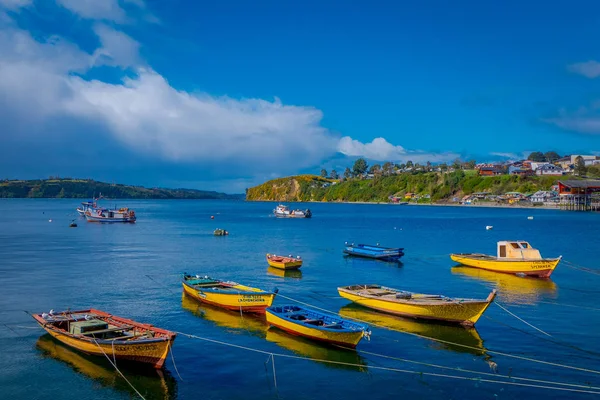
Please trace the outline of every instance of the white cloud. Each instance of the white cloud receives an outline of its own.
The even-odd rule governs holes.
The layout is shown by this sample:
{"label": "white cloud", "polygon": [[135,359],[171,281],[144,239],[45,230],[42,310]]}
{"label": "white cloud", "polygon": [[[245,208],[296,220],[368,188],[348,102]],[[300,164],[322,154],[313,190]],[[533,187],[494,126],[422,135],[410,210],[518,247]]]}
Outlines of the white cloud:
{"label": "white cloud", "polygon": [[[83,121],[98,128],[105,136],[95,138],[116,147],[120,145],[137,154],[184,165],[206,165],[229,172],[228,178],[250,181],[253,177],[297,172],[302,168],[313,167],[337,152],[352,156],[360,156],[375,160],[447,161],[456,158],[458,154],[448,153],[441,154],[409,151],[378,137],[369,143],[362,143],[349,137],[340,138],[321,125],[323,114],[316,108],[308,106],[285,105],[278,98],[271,101],[253,98],[238,99],[212,96],[205,93],[191,93],[173,88],[166,79],[148,66],[142,66],[139,56],[139,43],[122,32],[100,23],[93,26],[102,46],[90,54],[57,36],[38,42],[27,32],[10,26],[0,30],[0,107],[8,120],[4,120],[5,126],[12,126],[14,130],[6,129],[1,133],[18,140],[23,133],[45,135],[45,121],[58,118],[71,131]],[[136,73],[118,83],[83,79],[82,74],[100,64],[130,69]],[[88,2],[59,1],[76,8],[83,15],[108,19],[117,16],[112,7],[96,8]]]}
{"label": "white cloud", "polygon": [[139,61],[139,43],[127,35],[104,24],[98,24],[94,26],[94,31],[100,39],[101,47],[95,51],[93,56],[95,65],[106,65],[124,67],[124,68],[136,65]]}
{"label": "white cloud", "polygon": [[591,61],[577,63],[567,66],[567,69],[571,72],[579,74],[584,76],[588,78],[595,78],[600,76],[600,63],[594,60],[589,60]]}
{"label": "white cloud", "polygon": [[84,19],[105,20],[117,22],[124,22],[126,19],[126,14],[119,4],[117,0],[56,0],[57,4],[58,4]]}
{"label": "white cloud", "polygon": [[21,8],[31,5],[33,0],[0,0],[0,7],[10,10],[11,10],[15,11],[20,9]]}
{"label": "white cloud", "polygon": [[358,157],[364,157],[372,160],[383,161],[405,161],[410,160],[414,162],[421,162],[425,161],[438,162],[453,160],[460,155],[456,153],[432,153],[412,151],[408,151],[401,146],[391,144],[385,139],[381,137],[373,139],[371,143],[363,143],[347,136],[340,139],[338,145],[338,151],[344,155]]}

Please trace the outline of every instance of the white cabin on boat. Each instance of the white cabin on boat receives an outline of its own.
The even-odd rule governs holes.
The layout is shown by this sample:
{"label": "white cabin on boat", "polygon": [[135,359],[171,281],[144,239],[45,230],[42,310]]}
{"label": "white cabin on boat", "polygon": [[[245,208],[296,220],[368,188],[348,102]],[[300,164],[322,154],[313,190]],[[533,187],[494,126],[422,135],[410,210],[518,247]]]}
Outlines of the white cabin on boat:
{"label": "white cabin on boat", "polygon": [[528,242],[524,241],[499,241],[497,244],[497,257],[507,259],[542,259],[541,255],[539,250],[533,248]]}

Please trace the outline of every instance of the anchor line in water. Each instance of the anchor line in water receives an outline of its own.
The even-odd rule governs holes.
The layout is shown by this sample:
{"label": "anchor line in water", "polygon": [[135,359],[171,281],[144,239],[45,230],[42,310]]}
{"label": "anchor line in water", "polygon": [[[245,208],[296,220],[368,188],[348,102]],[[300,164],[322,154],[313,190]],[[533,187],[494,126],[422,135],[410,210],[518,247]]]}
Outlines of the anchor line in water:
{"label": "anchor line in water", "polygon": [[[486,349],[486,353],[499,355],[522,360],[569,369],[596,374],[600,375],[600,371],[585,368],[545,361],[495,350]],[[437,342],[456,346],[473,350],[480,352],[482,351],[480,348],[436,338],[433,338],[421,335],[417,333],[393,330],[385,326],[373,323],[356,318],[350,317],[344,317],[346,318],[384,329],[409,335]],[[279,294],[277,295],[287,299],[331,314],[338,315],[338,314],[329,310],[314,306],[289,297]]]}
{"label": "anchor line in water", "polygon": [[[585,353],[588,355],[587,357],[583,356],[578,356],[589,360],[593,360],[597,361],[597,357],[600,357],[600,353],[595,351],[586,349],[558,340],[555,337],[549,338],[530,332],[524,330],[513,326],[488,316],[483,316],[484,318],[522,333],[545,341],[565,347]],[[590,357],[589,355],[592,355],[596,357]]]}
{"label": "anchor line in water", "polygon": [[273,362],[275,357],[278,357],[291,359],[304,360],[363,368],[403,373],[424,376],[429,376],[446,378],[451,379],[463,380],[501,384],[526,387],[538,388],[562,391],[595,394],[600,395],[600,391],[596,390],[588,390],[565,387],[552,386],[535,384],[514,382],[456,375],[442,374],[438,373],[409,370],[396,368],[375,366],[337,361],[322,359],[318,359],[271,352],[244,346],[234,344],[190,334],[183,332],[174,331],[175,333],[189,338],[201,340],[213,343],[245,350],[262,354],[269,355]]}
{"label": "anchor line in water", "polygon": [[[461,367],[452,367],[417,361],[405,359],[397,357],[360,350],[361,353],[408,363],[422,365],[434,368],[444,369],[475,374],[498,377],[508,379],[512,379],[540,383],[558,385],[580,388],[595,390],[600,390],[600,387],[596,387],[588,385],[575,384],[562,382],[551,381],[520,377],[511,375],[504,375],[496,373],[483,372],[460,368]],[[336,346],[343,348],[348,349],[342,346]]]}
{"label": "anchor line in water", "polygon": [[596,311],[600,311],[600,308],[596,308],[592,307],[569,304],[547,301],[539,300],[536,302],[547,304],[561,306],[569,307],[578,308]]}
{"label": "anchor line in water", "polygon": [[515,314],[500,304],[496,302],[494,302],[494,304],[506,312],[520,321],[540,332],[547,336],[551,337],[553,336],[540,329],[530,323],[519,317]]}
{"label": "anchor line in water", "polygon": [[117,366],[104,351],[95,338],[92,338],[93,341],[98,347],[109,362],[115,369],[119,374],[128,384],[136,393],[142,400],[146,400],[145,398],[133,385],[125,376],[119,369]]}
{"label": "anchor line in water", "polygon": [[596,275],[600,275],[600,270],[598,270],[586,267],[581,266],[573,263],[563,259],[563,263],[568,267],[572,269],[579,270],[583,272],[584,272]]}

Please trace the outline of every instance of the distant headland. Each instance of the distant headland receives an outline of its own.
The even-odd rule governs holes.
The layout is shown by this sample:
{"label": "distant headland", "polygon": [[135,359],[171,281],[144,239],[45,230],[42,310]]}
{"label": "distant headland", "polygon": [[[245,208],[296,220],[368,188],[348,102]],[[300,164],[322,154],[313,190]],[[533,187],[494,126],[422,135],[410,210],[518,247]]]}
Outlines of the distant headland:
{"label": "distant headland", "polygon": [[75,198],[88,199],[101,194],[104,198],[117,199],[189,199],[244,200],[244,194],[228,194],[212,191],[188,189],[144,188],[146,187],[101,182],[90,179],[58,178],[52,177],[48,179],[28,180],[0,180],[0,198]]}
{"label": "distant headland", "polygon": [[347,168],[342,176],[334,170],[329,173],[323,169],[320,175],[298,175],[271,180],[246,190],[246,200],[254,201],[307,202],[357,202],[380,203],[509,206],[523,207],[538,206],[554,208],[597,210],[600,206],[600,197],[596,194],[600,188],[600,181],[592,179],[600,176],[600,156],[569,156],[563,168],[558,163],[525,161],[501,164],[478,164],[474,161],[464,162],[457,161],[451,165],[422,165],[409,163],[398,165],[386,163],[382,166],[377,164],[369,168],[364,158],[357,160],[353,168]]}

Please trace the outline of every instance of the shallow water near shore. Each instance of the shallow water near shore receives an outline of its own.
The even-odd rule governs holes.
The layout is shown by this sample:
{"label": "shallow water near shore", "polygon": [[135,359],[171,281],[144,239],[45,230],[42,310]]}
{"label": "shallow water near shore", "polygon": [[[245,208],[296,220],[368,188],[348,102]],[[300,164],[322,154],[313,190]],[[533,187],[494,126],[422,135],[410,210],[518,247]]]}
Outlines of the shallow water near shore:
{"label": "shallow water near shore", "polygon": [[[497,352],[600,371],[600,307],[596,300],[600,292],[599,246],[600,214],[537,209],[512,209],[312,203],[292,206],[312,209],[313,219],[277,219],[271,216],[275,203],[223,201],[116,201],[117,205],[136,209],[137,224],[90,224],[76,215],[77,200],[56,199],[0,200],[0,355],[0,391],[5,399],[117,399],[136,398],[136,394],[106,361],[71,350],[50,339],[23,310],[34,312],[92,307],[159,327],[275,354],[276,387],[270,355],[178,335],[165,369],[159,372],[128,365],[121,370],[145,398],[265,399],[366,398],[373,400],[402,396],[410,398],[513,399],[537,396],[549,398],[589,398],[590,394],[452,378],[448,376],[501,380],[500,375],[511,375],[510,383],[548,385],[513,379],[518,377],[600,387],[600,374],[508,357]],[[326,347],[267,327],[264,318],[225,311],[182,297],[181,272],[204,274],[270,290],[279,288],[278,306],[292,302],[284,296],[390,329],[372,328],[371,341],[361,341],[356,352]],[[377,283],[401,289],[459,297],[485,298],[494,287],[499,291],[497,302],[547,334],[540,333],[493,304],[473,329],[403,319],[357,307],[338,296],[336,287],[358,283]],[[564,256],[550,280],[537,280],[454,266],[448,255],[453,252],[495,253],[498,240],[527,240],[546,257]],[[401,264],[347,258],[342,255],[344,241],[406,248]],[[301,271],[286,273],[267,267],[265,253],[300,254],[305,261]],[[430,364],[494,374],[487,376],[434,367]],[[229,230],[228,237],[213,237],[215,227]],[[572,265],[594,269],[586,273]],[[79,227],[67,227],[73,218]]]}

